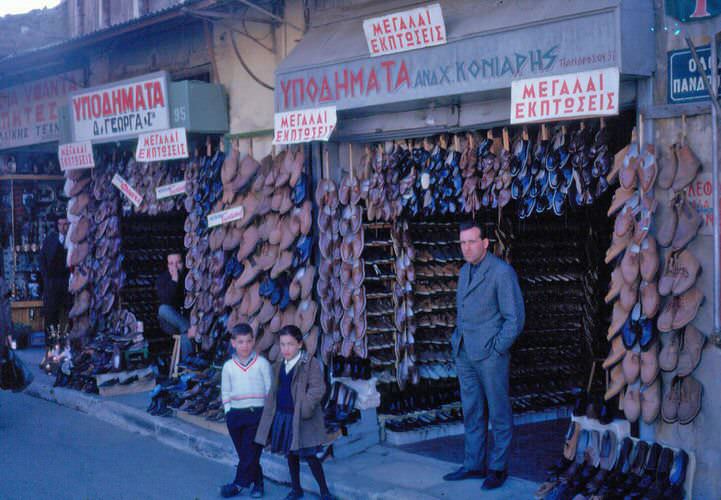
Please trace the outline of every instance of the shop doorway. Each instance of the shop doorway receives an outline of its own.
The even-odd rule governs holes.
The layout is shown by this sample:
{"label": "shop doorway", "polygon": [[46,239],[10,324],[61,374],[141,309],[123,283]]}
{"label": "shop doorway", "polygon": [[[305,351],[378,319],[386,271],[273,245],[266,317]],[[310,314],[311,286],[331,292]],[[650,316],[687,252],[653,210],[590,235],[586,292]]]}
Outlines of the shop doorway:
{"label": "shop doorway", "polygon": [[158,295],[156,289],[156,282],[159,275],[167,269],[167,255],[178,252],[184,258],[184,226],[185,214],[179,211],[174,211],[155,215],[130,215],[122,217],[121,222],[123,264],[126,280],[121,292],[122,305],[134,314],[137,320],[143,324],[144,335],[149,344],[150,355],[155,358],[168,358],[173,344],[172,336],[162,328],[158,320]]}

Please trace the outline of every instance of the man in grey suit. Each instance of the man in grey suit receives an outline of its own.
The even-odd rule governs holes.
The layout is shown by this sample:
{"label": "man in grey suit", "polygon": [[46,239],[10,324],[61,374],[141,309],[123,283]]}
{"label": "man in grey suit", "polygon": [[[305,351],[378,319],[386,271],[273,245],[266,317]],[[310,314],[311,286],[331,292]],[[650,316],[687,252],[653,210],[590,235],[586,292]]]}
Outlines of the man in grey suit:
{"label": "man in grey suit", "polygon": [[[516,274],[512,267],[488,252],[489,240],[483,236],[483,228],[477,223],[470,221],[460,225],[460,245],[466,263],[461,268],[457,291],[457,323],[451,341],[460,385],[465,431],[465,456],[463,466],[455,472],[446,475],[443,479],[452,480],[486,477],[482,489],[494,489],[500,487],[507,479],[508,455],[512,437],[513,423],[511,403],[509,393],[509,351],[523,328],[525,313],[523,299]],[[489,416],[492,426],[494,444],[486,463],[487,431]]]}

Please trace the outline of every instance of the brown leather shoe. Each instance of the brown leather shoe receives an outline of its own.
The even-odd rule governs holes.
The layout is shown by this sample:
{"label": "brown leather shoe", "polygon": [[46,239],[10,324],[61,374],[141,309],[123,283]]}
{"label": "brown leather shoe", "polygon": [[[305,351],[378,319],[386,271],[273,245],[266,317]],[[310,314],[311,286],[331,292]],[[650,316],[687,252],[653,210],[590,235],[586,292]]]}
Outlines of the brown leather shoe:
{"label": "brown leather shoe", "polygon": [[674,251],[684,248],[688,243],[694,239],[699,229],[704,222],[698,212],[684,195],[678,209],[678,223],[671,246]]}
{"label": "brown leather shoe", "polygon": [[632,351],[627,351],[622,362],[623,375],[626,384],[634,384],[638,380],[640,373],[640,353]]}
{"label": "brown leather shoe", "polygon": [[658,341],[655,341],[647,351],[642,351],[640,355],[640,377],[643,384],[648,385],[652,384],[657,378],[660,370],[658,357],[659,353]]}
{"label": "brown leather shoe", "polygon": [[610,286],[609,290],[604,299],[607,304],[609,304],[620,294],[622,286],[625,284],[622,275],[621,270],[618,265],[611,273]]}
{"label": "brown leather shoe", "polygon": [[687,144],[683,144],[676,149],[676,154],[678,161],[678,168],[672,185],[672,189],[677,192],[682,190],[694,180],[701,166],[701,164],[698,158]]}
{"label": "brown leather shoe", "polygon": [[646,281],[650,281],[654,279],[659,267],[659,258],[657,246],[655,238],[652,236],[647,236],[645,240],[642,243],[640,249],[640,265],[639,267],[641,278]]}
{"label": "brown leather shoe", "polygon": [[640,288],[641,306],[643,315],[650,319],[655,317],[658,312],[660,305],[660,296],[658,293],[657,286],[654,281],[649,282],[641,282]]}
{"label": "brown leather shoe", "polygon": [[663,399],[661,406],[661,411],[662,419],[667,423],[675,423],[679,418],[679,412],[681,381],[680,377],[674,377]]}
{"label": "brown leather shoe", "polygon": [[619,187],[615,192],[609,209],[607,215],[610,217],[623,207],[628,203],[630,204],[631,198],[638,197],[638,195],[636,191],[632,189],[624,189],[623,187]]}
{"label": "brown leather shoe", "polygon": [[618,237],[623,237],[627,235],[634,227],[634,213],[633,208],[629,205],[625,205],[616,218],[614,225],[614,235]]}
{"label": "brown leather shoe", "polygon": [[625,310],[622,306],[618,300],[614,305],[612,315],[612,320],[608,330],[607,338],[609,341],[618,334],[626,321],[630,313],[630,310]]}
{"label": "brown leather shoe", "polygon": [[639,281],[637,280],[631,284],[625,283],[622,285],[618,300],[624,310],[632,310],[634,306],[638,301]]}
{"label": "brown leather shoe", "polygon": [[627,420],[632,423],[637,421],[641,413],[641,409],[639,389],[627,386],[623,401],[623,410]]}
{"label": "brown leather shoe", "polygon": [[659,354],[659,366],[661,370],[668,372],[675,370],[678,364],[681,338],[680,333],[676,331],[672,331],[666,340]]}
{"label": "brown leather shoe", "polygon": [[620,185],[626,189],[633,189],[636,187],[637,179],[637,172],[640,167],[641,161],[640,156],[633,156],[631,157],[627,157],[628,161],[624,160],[624,164],[621,168],[619,174]]}
{"label": "brown leather shoe", "polygon": [[641,416],[643,421],[647,424],[651,424],[657,419],[661,406],[661,391],[660,380],[656,379],[653,383],[642,388],[640,392],[640,396]]}
{"label": "brown leather shoe", "polygon": [[674,329],[673,324],[674,318],[678,309],[679,299],[678,297],[671,297],[666,302],[662,310],[657,319],[657,327],[660,332],[669,332]]}
{"label": "brown leather shoe", "polygon": [[664,189],[669,189],[672,185],[677,172],[678,162],[676,152],[677,145],[673,144],[669,148],[668,156],[664,158],[660,165],[660,170],[657,179],[657,187]]}
{"label": "brown leather shoe", "polygon": [[628,246],[632,239],[632,233],[630,232],[623,237],[619,237],[614,233],[612,237],[612,241],[610,246],[606,253],[605,259],[604,260],[607,265],[615,258],[623,252]]}
{"label": "brown leather shoe", "polygon": [[621,267],[623,279],[628,284],[632,284],[637,281],[639,276],[640,264],[640,246],[632,243],[627,249],[621,261],[620,267]]}
{"label": "brown leather shoe", "polygon": [[679,197],[677,196],[671,201],[670,210],[663,219],[656,233],[657,243],[663,247],[669,247],[673,241],[678,223],[678,211]]}
{"label": "brown leather shoe", "polygon": [[681,380],[680,396],[680,400],[678,408],[678,420],[680,424],[685,425],[693,421],[700,411],[703,392],[703,387],[700,382],[690,375]]}
{"label": "brown leather shoe", "polygon": [[697,287],[693,287],[683,294],[677,297],[678,301],[678,308],[673,318],[672,327],[674,329],[681,329],[694,320],[700,306],[704,299],[704,294]]}
{"label": "brown leather shoe", "polygon": [[678,354],[677,376],[685,377],[691,374],[698,365],[701,359],[702,352],[706,342],[706,338],[694,325],[688,324],[684,330],[680,352]]}
{"label": "brown leather shoe", "polygon": [[623,344],[621,336],[616,336],[611,343],[611,349],[606,360],[604,360],[602,367],[607,370],[622,360],[626,354],[626,350]]}
{"label": "brown leather shoe", "polygon": [[678,254],[676,261],[677,272],[672,287],[672,291],[673,295],[681,295],[690,289],[695,283],[701,268],[700,261],[687,249]]}
{"label": "brown leather shoe", "polygon": [[604,399],[607,401],[611,399],[617,395],[622,391],[626,384],[621,364],[616,364],[611,370],[610,377],[611,381],[607,390],[604,395]]}
{"label": "brown leather shoe", "polygon": [[678,277],[678,271],[676,263],[677,261],[677,253],[669,252],[666,258],[663,270],[658,283],[658,290],[660,295],[665,296],[672,294],[673,285]]}
{"label": "brown leather shoe", "polygon": [[658,172],[658,168],[655,155],[655,149],[653,145],[650,144],[646,146],[637,169],[637,174],[642,191],[647,193],[652,191]]}

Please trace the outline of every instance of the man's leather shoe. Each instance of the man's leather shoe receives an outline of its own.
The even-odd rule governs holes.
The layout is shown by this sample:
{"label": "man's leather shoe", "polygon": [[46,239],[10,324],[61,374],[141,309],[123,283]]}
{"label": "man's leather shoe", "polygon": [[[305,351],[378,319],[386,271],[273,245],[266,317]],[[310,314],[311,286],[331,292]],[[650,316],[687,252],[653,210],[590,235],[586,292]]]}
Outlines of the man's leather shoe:
{"label": "man's leather shoe", "polygon": [[457,470],[451,473],[444,475],[443,479],[447,481],[454,481],[486,477],[485,471],[476,471],[468,470],[462,467]]}
{"label": "man's leather shoe", "polygon": [[242,491],[243,488],[237,484],[233,482],[222,486],[221,489],[221,496],[224,498],[230,498],[239,495]]}
{"label": "man's leather shoe", "polygon": [[488,476],[485,480],[482,486],[482,490],[491,490],[496,489],[503,485],[508,475],[507,471],[498,471],[490,470]]}

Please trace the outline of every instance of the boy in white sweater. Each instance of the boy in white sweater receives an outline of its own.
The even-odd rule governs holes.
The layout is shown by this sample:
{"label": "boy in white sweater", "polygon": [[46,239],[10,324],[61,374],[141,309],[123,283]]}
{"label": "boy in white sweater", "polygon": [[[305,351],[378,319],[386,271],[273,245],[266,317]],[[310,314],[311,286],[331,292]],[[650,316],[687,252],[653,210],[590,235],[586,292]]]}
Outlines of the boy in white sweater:
{"label": "boy in white sweater", "polygon": [[231,330],[231,344],[236,353],[223,365],[221,389],[222,400],[226,414],[226,423],[238,455],[239,460],[234,481],[221,487],[221,495],[226,498],[240,494],[243,489],[253,485],[250,496],[254,498],[260,498],[264,495],[263,477],[260,461],[262,447],[254,442],[257,429],[262,413],[265,398],[271,387],[271,367],[268,361],[254,351],[255,337],[252,328],[246,324],[239,324]]}

